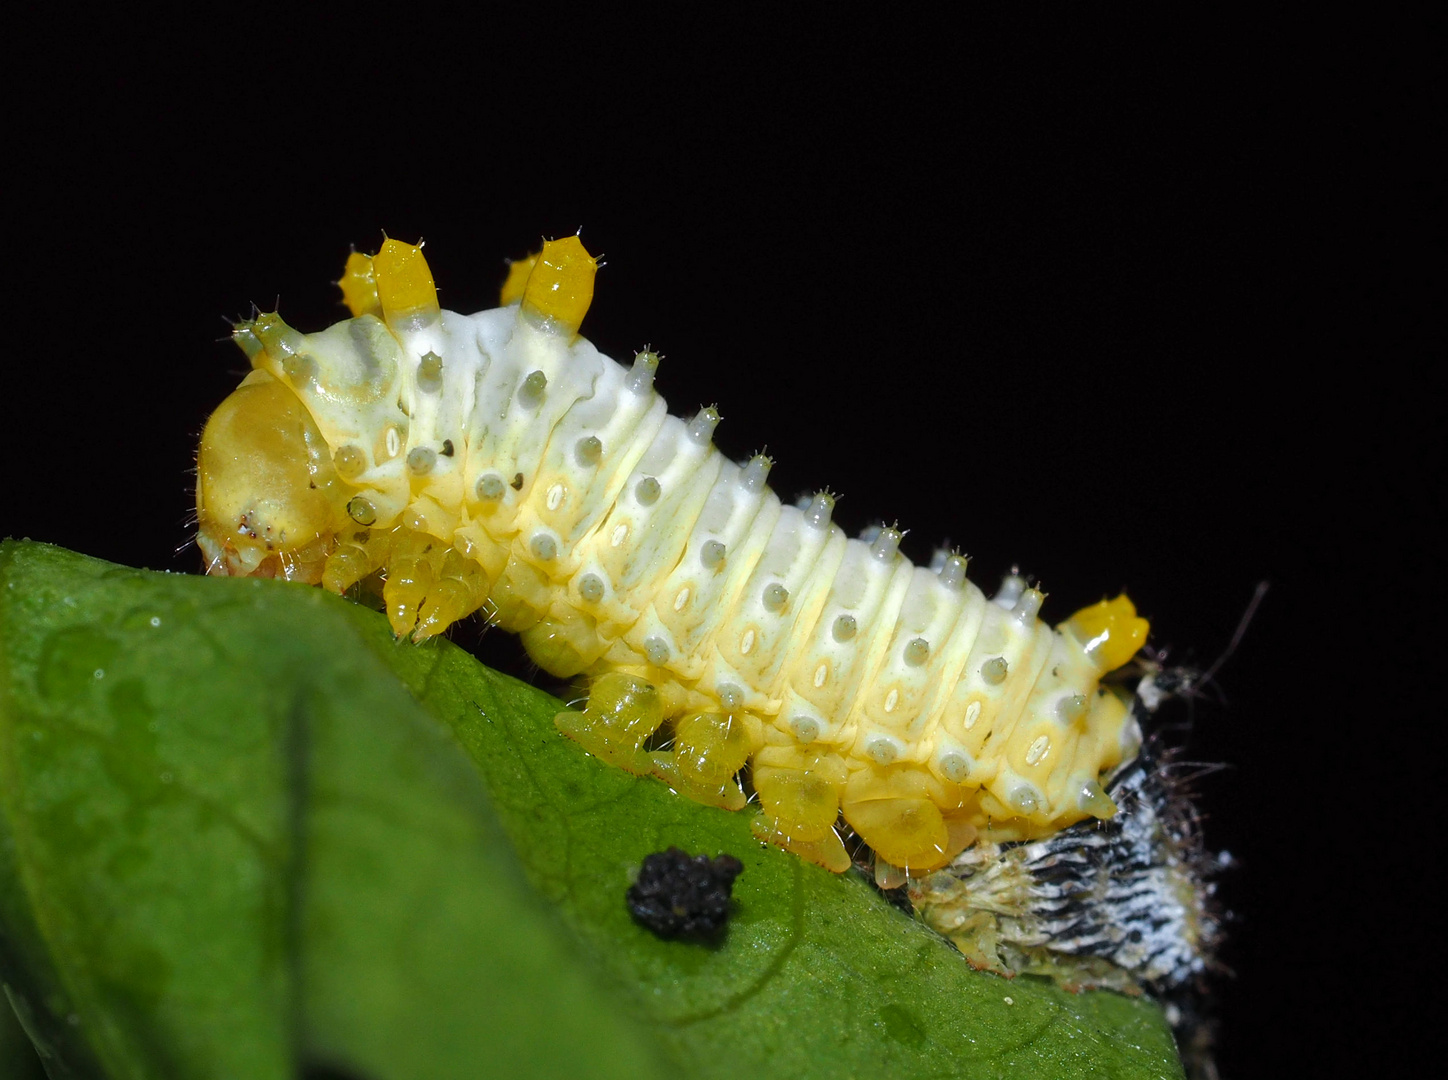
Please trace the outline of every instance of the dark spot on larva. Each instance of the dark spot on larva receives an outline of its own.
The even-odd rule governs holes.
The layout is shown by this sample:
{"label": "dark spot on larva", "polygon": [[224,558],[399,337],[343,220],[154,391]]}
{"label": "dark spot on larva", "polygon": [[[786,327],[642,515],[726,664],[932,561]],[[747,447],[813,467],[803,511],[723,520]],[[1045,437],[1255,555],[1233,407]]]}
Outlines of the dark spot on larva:
{"label": "dark spot on larva", "polygon": [[511,482],[511,487],[515,490],[521,490],[524,483],[524,475],[520,472],[514,475],[514,477]]}
{"label": "dark spot on larva", "polygon": [[717,941],[729,918],[733,882],[743,869],[741,861],[727,853],[711,859],[706,855],[691,856],[676,846],[665,851],[647,855],[635,882],[627,891],[626,903],[634,919],[659,937],[668,940],[681,938],[707,942]]}
{"label": "dark spot on larva", "polygon": [[444,441],[440,452],[442,456],[449,457],[454,456],[454,444],[452,440],[449,439]]}
{"label": "dark spot on larva", "polygon": [[316,490],[317,485],[316,485],[315,481],[309,480],[309,490]]}

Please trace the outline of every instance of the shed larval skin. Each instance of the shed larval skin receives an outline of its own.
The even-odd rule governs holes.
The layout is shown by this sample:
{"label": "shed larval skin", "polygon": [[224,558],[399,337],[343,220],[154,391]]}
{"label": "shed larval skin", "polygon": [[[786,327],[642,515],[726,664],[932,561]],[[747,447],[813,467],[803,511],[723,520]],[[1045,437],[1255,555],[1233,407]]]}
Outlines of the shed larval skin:
{"label": "shed larval skin", "polygon": [[588,679],[587,706],[558,714],[557,727],[597,757],[636,774],[652,774],[693,800],[737,811],[747,804],[737,775],[746,764],[759,807],[756,834],[839,873],[851,864],[836,828],[840,815],[875,851],[878,876],[941,868],[978,839],[998,842],[1048,836],[1082,819],[1115,814],[1101,781],[1137,753],[1141,737],[1126,695],[1100,679],[1134,657],[1148,630],[1125,595],[1085,608],[1053,630],[1037,617],[1044,596],[1014,575],[990,598],[966,578],[966,559],[943,551],[928,568],[903,557],[893,527],[849,539],[832,521],[829,493],[786,506],[768,487],[769,458],[730,462],[711,443],[717,411],[675,418],[653,388],[658,354],[642,351],[627,368],[602,355],[577,332],[592,299],[596,262],[573,236],[513,265],[498,308],[467,316],[441,309],[421,247],[387,239],[376,256],[351,255],[340,285],[353,317],[314,335],[296,332],[273,313],[237,325],[234,335],[254,369],[207,423],[199,453],[199,541],[210,573],[286,577],[338,591],[379,584],[394,633],[422,641],[475,611],[522,638],[533,660],[553,675]]}

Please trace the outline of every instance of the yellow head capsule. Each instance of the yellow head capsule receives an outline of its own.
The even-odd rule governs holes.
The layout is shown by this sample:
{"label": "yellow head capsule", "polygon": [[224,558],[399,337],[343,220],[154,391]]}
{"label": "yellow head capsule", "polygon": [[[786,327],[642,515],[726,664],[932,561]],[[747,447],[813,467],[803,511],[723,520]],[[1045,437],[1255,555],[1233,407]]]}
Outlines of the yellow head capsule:
{"label": "yellow head capsule", "polygon": [[341,289],[344,303],[354,317],[369,314],[380,317],[382,313],[373,259],[359,252],[353,251],[347,259],[342,277],[337,283]]}
{"label": "yellow head capsule", "polygon": [[570,236],[554,241],[546,241],[527,280],[522,299],[524,309],[553,323],[566,332],[576,334],[591,303],[597,262],[585,249],[577,236]]}
{"label": "yellow head capsule", "polygon": [[441,316],[433,277],[419,245],[411,245],[388,238],[372,261],[378,297],[386,324],[395,331],[412,331],[433,323]]}
{"label": "yellow head capsule", "polygon": [[1078,611],[1060,626],[1076,636],[1095,660],[1103,673],[1117,669],[1128,662],[1144,644],[1149,631],[1149,622],[1137,615],[1133,603],[1123,594],[1114,599],[1102,601]]}
{"label": "yellow head capsule", "polygon": [[503,306],[519,301],[523,297],[528,280],[539,258],[539,253],[534,253],[523,259],[510,261],[508,275],[501,289],[499,304]]}
{"label": "yellow head capsule", "polygon": [[338,477],[328,447],[304,405],[288,387],[263,372],[255,372],[210,416],[198,451],[198,543],[208,560],[208,573],[279,576],[315,583],[321,581],[325,559],[336,534],[348,521],[345,507],[351,491]]}

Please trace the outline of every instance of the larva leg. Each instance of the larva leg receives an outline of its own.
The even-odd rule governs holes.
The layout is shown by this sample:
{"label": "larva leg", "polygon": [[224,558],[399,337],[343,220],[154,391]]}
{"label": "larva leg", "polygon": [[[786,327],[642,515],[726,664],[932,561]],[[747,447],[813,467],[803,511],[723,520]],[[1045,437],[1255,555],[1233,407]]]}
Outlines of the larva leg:
{"label": "larva leg", "polygon": [[689,714],[676,721],[674,729],[674,745],[670,752],[653,754],[653,773],[677,791],[698,802],[731,810],[742,809],[746,802],[743,792],[734,777],[759,745],[760,722],[746,713],[726,714],[709,712]]}
{"label": "larva leg", "polygon": [[934,869],[946,864],[961,848],[953,850],[951,831],[939,804],[944,800],[943,787],[926,772],[906,765],[884,768],[865,768],[852,772],[843,797],[844,818],[875,851],[879,857],[894,865],[914,871]]}
{"label": "larva leg", "polygon": [[564,735],[577,742],[596,757],[636,774],[650,773],[653,763],[642,749],[644,743],[663,723],[663,710],[658,689],[652,683],[634,676],[614,672],[603,675],[593,683],[586,706],[582,712],[570,710],[557,714],[555,724]]}
{"label": "larva leg", "polygon": [[387,566],[387,578],[383,594],[388,619],[395,634],[400,637],[410,634],[416,626],[423,602],[433,588],[445,554],[441,541],[427,534],[404,530],[394,542]]}
{"label": "larva leg", "polygon": [[537,623],[521,632],[520,636],[530,657],[545,671],[562,678],[571,678],[586,670],[604,653],[606,646],[597,634],[595,621],[587,615],[563,604],[564,610],[550,613]]}
{"label": "larva leg", "polygon": [[546,575],[530,564],[512,555],[489,594],[495,622],[508,632],[522,634],[539,623],[543,613],[548,611],[554,594],[554,585]]}
{"label": "larva leg", "polygon": [[843,759],[837,755],[797,745],[775,746],[763,747],[754,760],[753,783],[759,795],[763,815],[752,824],[755,835],[835,872],[842,872],[850,866],[851,860],[833,827],[838,816],[841,794],[846,785],[847,771]]}
{"label": "larva leg", "polygon": [[413,636],[417,642],[440,633],[453,623],[465,617],[480,607],[487,596],[490,585],[487,575],[478,563],[466,558],[454,549],[449,549],[444,557],[442,566],[421,607],[416,629]]}
{"label": "larva leg", "polygon": [[343,537],[328,559],[323,577],[324,588],[339,594],[344,593],[352,586],[386,565],[392,546],[394,531],[361,529]]}

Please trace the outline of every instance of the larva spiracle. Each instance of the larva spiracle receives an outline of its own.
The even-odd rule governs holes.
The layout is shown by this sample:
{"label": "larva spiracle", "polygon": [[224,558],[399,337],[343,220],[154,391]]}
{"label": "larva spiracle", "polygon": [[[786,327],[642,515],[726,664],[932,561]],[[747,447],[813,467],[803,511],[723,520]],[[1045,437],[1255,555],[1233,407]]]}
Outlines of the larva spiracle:
{"label": "larva spiracle", "polygon": [[852,863],[836,828],[840,818],[874,850],[881,879],[943,868],[969,847],[1050,837],[1085,819],[1110,820],[1118,809],[1105,787],[1142,743],[1129,694],[1102,677],[1133,659],[1148,631],[1126,596],[1101,601],[1052,628],[1037,617],[1044,596],[1014,575],[990,598],[967,579],[965,558],[942,551],[931,566],[915,566],[899,552],[900,532],[888,527],[851,539],[832,523],[829,493],[787,506],[768,488],[769,458],[730,462],[711,443],[717,412],[674,418],[653,387],[658,355],[642,351],[627,368],[602,355],[577,332],[592,299],[595,261],[573,236],[512,267],[499,307],[468,316],[442,310],[421,248],[388,239],[374,257],[352,254],[340,285],[353,317],[315,334],[298,333],[272,312],[238,324],[234,334],[254,369],[208,421],[198,454],[198,539],[211,573],[288,577],[342,592],[362,581],[379,582],[393,631],[420,641],[476,611],[521,638],[534,661],[554,675],[589,679],[587,706],[558,715],[558,728],[599,758],[637,774],[652,774],[694,800],[737,811],[747,804],[738,776],[745,767],[759,806],[756,834],[839,873]]}

